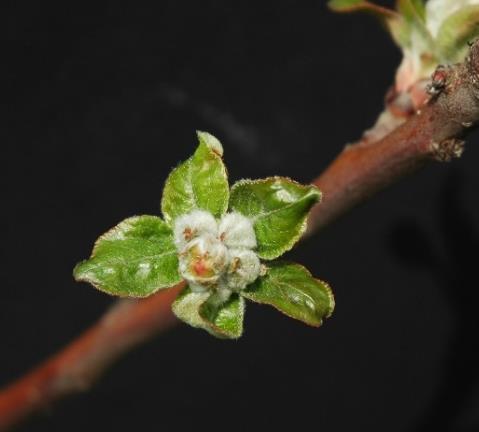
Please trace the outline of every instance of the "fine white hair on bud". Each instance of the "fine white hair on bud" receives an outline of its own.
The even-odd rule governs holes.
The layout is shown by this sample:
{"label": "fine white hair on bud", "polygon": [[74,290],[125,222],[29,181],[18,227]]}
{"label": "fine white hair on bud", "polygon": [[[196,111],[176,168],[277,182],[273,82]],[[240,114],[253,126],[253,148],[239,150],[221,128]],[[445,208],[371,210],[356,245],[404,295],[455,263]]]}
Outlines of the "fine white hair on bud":
{"label": "fine white hair on bud", "polygon": [[232,293],[232,290],[226,285],[224,281],[220,281],[220,282],[216,288],[216,292],[221,303],[223,303],[227,301],[230,297]]}
{"label": "fine white hair on bud", "polygon": [[211,213],[201,210],[195,210],[179,217],[174,222],[173,230],[174,232],[174,239],[177,249],[181,251],[186,245],[190,241],[197,237],[207,234],[214,236],[217,236],[218,230],[217,222]]}
{"label": "fine white hair on bud", "polygon": [[193,293],[203,293],[208,291],[209,289],[210,288],[206,285],[201,284],[191,281],[189,281],[188,285]]}
{"label": "fine white hair on bud", "polygon": [[218,223],[211,213],[201,210],[195,210],[177,218],[173,225],[174,239],[178,254],[180,274],[188,283],[191,290],[196,293],[210,292],[215,294],[216,302],[225,303],[230,297],[233,292],[238,292],[244,289],[261,275],[262,266],[255,250],[257,243],[252,221],[248,218],[236,212],[225,214]]}
{"label": "fine white hair on bud", "polygon": [[229,251],[230,259],[225,279],[227,285],[231,290],[236,291],[242,290],[257,279],[260,274],[261,266],[258,256],[253,251],[246,249],[233,249]]}
{"label": "fine white hair on bud", "polygon": [[219,234],[220,238],[228,248],[241,248],[254,249],[257,245],[256,238],[253,225],[250,219],[238,213],[234,212],[233,213],[229,213],[223,216],[219,223]]}
{"label": "fine white hair on bud", "polygon": [[228,256],[228,251],[224,244],[216,237],[208,233],[195,238],[187,243],[183,249],[179,254],[179,270],[184,279],[193,283],[207,286],[215,284],[226,269],[229,261]]}

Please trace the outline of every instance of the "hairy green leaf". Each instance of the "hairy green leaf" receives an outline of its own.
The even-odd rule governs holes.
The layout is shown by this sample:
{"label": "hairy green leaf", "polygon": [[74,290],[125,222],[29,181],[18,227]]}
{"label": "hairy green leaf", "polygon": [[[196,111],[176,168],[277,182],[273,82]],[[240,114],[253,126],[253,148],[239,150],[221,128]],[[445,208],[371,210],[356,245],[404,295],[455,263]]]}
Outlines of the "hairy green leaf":
{"label": "hairy green leaf", "polygon": [[216,333],[218,333],[224,337],[236,339],[242,335],[243,331],[244,310],[245,308],[244,299],[237,294],[233,294],[227,302],[223,303],[219,296],[211,295],[208,300],[201,305],[200,312],[201,317],[211,325]]}
{"label": "hairy green leaf", "polygon": [[265,276],[261,277],[241,293],[244,297],[256,302],[271,305],[288,316],[302,321],[313,326],[320,326],[323,320],[331,315],[334,309],[334,298],[331,289],[326,283],[312,277],[306,268],[298,264],[284,263],[272,263],[269,267]]}
{"label": "hairy green leaf", "polygon": [[178,283],[181,279],[178,273],[178,260],[171,229],[161,218],[154,216],[136,216],[127,219],[100,237],[95,244],[92,255],[89,259],[78,264],[74,270],[74,276],[77,281],[84,281],[90,283],[100,290],[113,295],[133,297],[146,297],[161,289],[166,288]]}
{"label": "hairy green leaf", "polygon": [[467,43],[473,40],[479,36],[479,5],[471,5],[461,9],[444,20],[440,27],[436,38],[436,42],[440,57],[442,62],[455,63],[462,61],[465,57],[468,49]]}
{"label": "hairy green leaf", "polygon": [[165,184],[161,206],[166,222],[170,224],[177,217],[196,209],[202,209],[210,212],[216,217],[220,217],[227,209],[229,194],[229,189],[226,170],[222,160],[223,149],[220,142],[213,136],[205,132],[198,132],[199,145],[194,155],[174,169],[170,174]]}
{"label": "hairy green leaf", "polygon": [[208,298],[211,294],[208,292],[193,292],[189,286],[186,286],[172,304],[172,310],[177,317],[186,323],[194,327],[208,329],[207,323],[204,320],[199,314],[199,308]]}
{"label": "hairy green leaf", "polygon": [[306,228],[306,220],[309,211],[314,204],[321,200],[321,192],[313,185],[301,185],[287,178],[279,177],[272,177],[259,180],[242,180],[233,185],[231,190],[230,205],[231,209],[249,217],[253,222],[258,244],[258,255],[264,259],[274,259],[293,247]]}
{"label": "hairy green leaf", "polygon": [[214,336],[221,338],[228,338],[235,339],[240,337],[243,330],[244,308],[244,300],[236,294],[231,297],[226,303],[221,303],[217,297],[209,292],[193,292],[190,287],[186,287],[180,294],[172,305],[172,310],[177,317],[193,327],[204,329]]}

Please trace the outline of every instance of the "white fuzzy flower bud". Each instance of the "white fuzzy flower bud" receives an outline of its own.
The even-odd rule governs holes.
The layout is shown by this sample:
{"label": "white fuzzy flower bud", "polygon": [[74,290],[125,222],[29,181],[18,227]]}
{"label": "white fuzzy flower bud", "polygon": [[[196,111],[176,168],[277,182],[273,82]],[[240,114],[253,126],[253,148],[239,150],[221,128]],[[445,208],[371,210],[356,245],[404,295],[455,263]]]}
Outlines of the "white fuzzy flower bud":
{"label": "white fuzzy flower bud", "polygon": [[217,222],[211,213],[201,210],[195,210],[179,217],[174,222],[174,239],[176,247],[180,251],[185,247],[188,242],[196,238],[205,234],[208,234],[212,236],[217,236],[218,231]]}
{"label": "white fuzzy flower bud", "polygon": [[242,290],[257,279],[261,272],[261,266],[259,258],[253,250],[257,245],[255,234],[251,220],[238,213],[225,214],[218,224],[212,214],[202,210],[196,210],[175,219],[173,227],[175,244],[179,253],[179,272],[188,283],[192,291],[196,293],[212,292],[216,294],[215,298],[221,303],[227,302],[232,293]]}
{"label": "white fuzzy flower bud", "polygon": [[192,283],[207,286],[215,284],[225,271],[228,264],[228,251],[224,244],[216,237],[209,234],[203,234],[187,243],[183,250],[179,253],[179,270],[184,279]]}
{"label": "white fuzzy flower bud", "polygon": [[245,289],[247,285],[255,281],[260,274],[261,268],[260,262],[258,256],[253,251],[245,249],[233,249],[229,251],[230,257],[229,265],[227,271],[227,273],[225,277],[227,286],[233,291],[237,291]]}
{"label": "white fuzzy flower bud", "polygon": [[254,249],[257,245],[255,234],[251,220],[244,216],[238,213],[229,213],[224,215],[219,224],[219,234],[220,238],[228,248],[241,248]]}

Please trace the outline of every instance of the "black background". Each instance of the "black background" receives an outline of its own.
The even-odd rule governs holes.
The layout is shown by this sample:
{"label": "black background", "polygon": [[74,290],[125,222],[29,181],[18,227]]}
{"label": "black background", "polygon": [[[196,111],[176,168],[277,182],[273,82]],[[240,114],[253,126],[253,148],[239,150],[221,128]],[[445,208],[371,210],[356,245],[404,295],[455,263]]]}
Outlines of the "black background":
{"label": "black background", "polygon": [[[401,54],[371,17],[330,14],[323,1],[198,2],[177,0],[122,7],[116,2],[84,5],[17,2],[4,9],[1,20],[8,44],[2,55],[2,97],[7,107],[1,147],[2,221],[2,282],[0,292],[0,385],[6,384],[70,341],[100,316],[113,300],[85,284],[75,284],[70,273],[75,263],[89,255],[94,238],[124,218],[136,214],[158,214],[163,183],[171,168],[190,155],[196,146],[195,129],[207,130],[222,140],[231,181],[285,174],[306,183],[319,174],[340,150],[374,122]],[[434,164],[380,194],[289,254],[290,259],[305,264],[316,276],[328,281],[336,293],[337,306],[334,316],[320,329],[309,328],[267,308],[248,303],[245,335],[237,342],[220,341],[187,326],[179,326],[131,353],[110,369],[93,390],[55,405],[23,426],[20,431],[149,430],[299,430],[422,431],[431,426],[440,431],[479,431],[479,386],[477,262],[479,207],[477,203],[479,141],[471,135],[464,158],[449,164]]]}

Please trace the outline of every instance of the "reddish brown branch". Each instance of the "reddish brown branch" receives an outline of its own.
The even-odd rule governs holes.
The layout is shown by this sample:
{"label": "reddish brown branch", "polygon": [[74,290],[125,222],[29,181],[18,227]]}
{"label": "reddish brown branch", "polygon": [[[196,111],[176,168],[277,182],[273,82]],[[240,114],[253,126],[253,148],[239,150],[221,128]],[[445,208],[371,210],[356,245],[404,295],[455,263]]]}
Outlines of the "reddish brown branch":
{"label": "reddish brown branch", "polygon": [[464,143],[461,139],[467,130],[479,122],[479,90],[477,78],[479,69],[479,42],[475,43],[467,60],[462,64],[451,67],[438,69],[443,80],[439,89],[431,89],[433,99],[416,114],[410,117],[407,121],[379,140],[371,143],[367,137],[356,144],[347,146],[322,174],[313,182],[323,191],[323,202],[315,207],[311,213],[308,226],[308,234],[315,232],[376,192],[424,164],[428,160],[448,161],[462,154]]}
{"label": "reddish brown branch", "polygon": [[[323,227],[352,207],[387,185],[432,159],[447,160],[459,155],[462,150],[461,137],[467,129],[479,122],[479,112],[477,74],[479,63],[479,42],[472,46],[469,61],[441,72],[441,77],[445,77],[438,94],[423,110],[387,135],[376,140],[364,139],[357,144],[347,147],[315,182],[324,193],[323,203],[314,209],[309,220],[309,234]],[[133,301],[121,300],[100,321],[62,351],[22,378],[0,392],[0,430],[5,430],[29,415],[70,394],[87,389],[109,365],[127,351],[175,323],[170,307],[181,286],[169,290],[146,299]]]}
{"label": "reddish brown branch", "polygon": [[94,325],[63,350],[5,389],[0,394],[0,431],[6,430],[34,412],[47,407],[57,400],[71,394],[87,390],[113,361],[135,346],[174,325],[176,320],[171,311],[171,304],[181,288],[181,284],[173,288],[142,300],[120,300]]}

